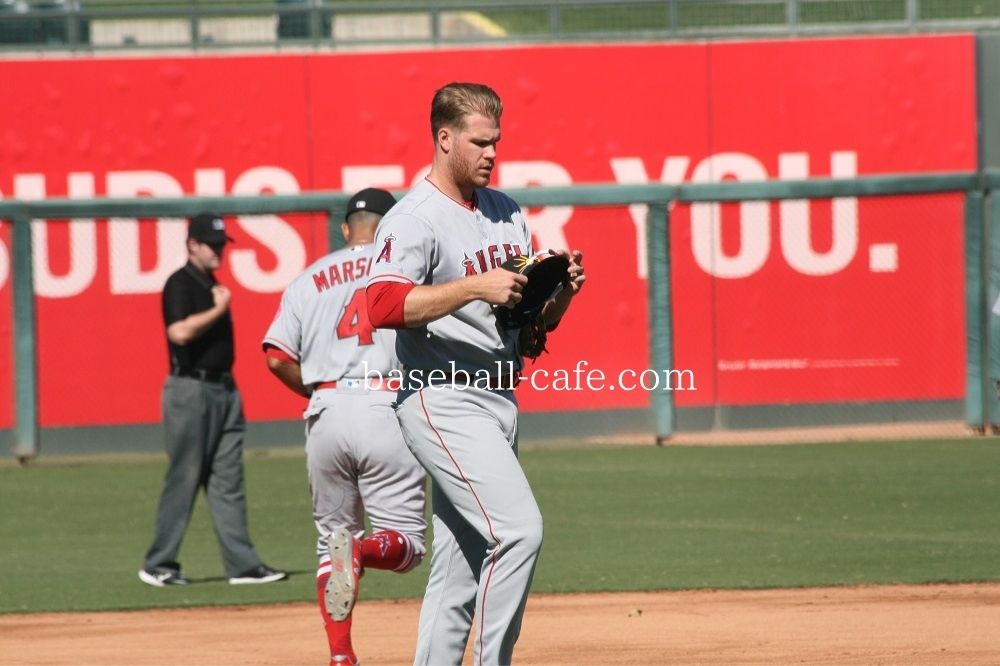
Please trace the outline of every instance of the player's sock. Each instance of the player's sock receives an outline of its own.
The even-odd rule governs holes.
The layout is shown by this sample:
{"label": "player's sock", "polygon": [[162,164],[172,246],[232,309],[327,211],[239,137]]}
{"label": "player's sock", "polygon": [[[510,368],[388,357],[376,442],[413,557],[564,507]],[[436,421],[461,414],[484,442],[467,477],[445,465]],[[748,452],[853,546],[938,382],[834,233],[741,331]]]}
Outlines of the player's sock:
{"label": "player's sock", "polygon": [[415,549],[408,536],[394,530],[383,530],[361,539],[362,559],[362,567],[402,572],[408,571],[414,563]]}
{"label": "player's sock", "polygon": [[326,611],[325,594],[326,584],[330,576],[330,560],[326,558],[320,561],[317,573],[317,598],[327,637],[331,658],[339,656],[345,656],[349,658],[348,663],[352,663],[357,660],[352,646],[351,637],[352,616],[348,615],[346,619],[340,622],[335,622]]}

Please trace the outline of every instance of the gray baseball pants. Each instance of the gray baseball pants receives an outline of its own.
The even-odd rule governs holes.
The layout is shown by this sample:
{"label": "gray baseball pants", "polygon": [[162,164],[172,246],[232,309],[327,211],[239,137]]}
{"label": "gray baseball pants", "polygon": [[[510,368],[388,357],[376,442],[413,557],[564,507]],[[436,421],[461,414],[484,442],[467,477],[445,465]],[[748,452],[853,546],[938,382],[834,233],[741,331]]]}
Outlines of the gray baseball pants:
{"label": "gray baseball pants", "polygon": [[517,456],[517,404],[512,392],[435,385],[410,393],[400,391],[396,412],[407,446],[433,479],[433,548],[429,578],[420,613],[415,665],[461,665],[474,618],[476,622],[473,650],[475,664],[510,664],[542,540],[542,518]]}
{"label": "gray baseball pants", "polygon": [[234,577],[262,563],[248,534],[242,450],[245,422],[240,394],[235,387],[183,377],[169,376],[162,391],[162,407],[169,464],[158,506],[154,540],[145,557],[145,568],[151,572],[165,569],[179,571],[178,553],[191,516],[199,489],[204,488],[227,577]]}
{"label": "gray baseball pants", "polygon": [[373,532],[390,529],[406,534],[417,551],[417,558],[423,558],[426,527],[425,514],[425,473],[404,444],[392,407],[396,392],[338,387],[316,391],[306,411],[306,447],[308,478],[312,496],[314,521],[318,531],[317,556],[325,557],[330,533],[334,527],[346,527],[359,539],[365,532],[365,511],[369,516]]}

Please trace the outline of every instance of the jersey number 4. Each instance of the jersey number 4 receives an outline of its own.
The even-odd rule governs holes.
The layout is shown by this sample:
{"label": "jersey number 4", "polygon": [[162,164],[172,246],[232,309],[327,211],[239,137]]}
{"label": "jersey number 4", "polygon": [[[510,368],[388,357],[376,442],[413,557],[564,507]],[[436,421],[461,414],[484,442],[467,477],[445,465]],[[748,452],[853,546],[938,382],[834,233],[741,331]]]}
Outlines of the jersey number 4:
{"label": "jersey number 4", "polygon": [[357,337],[359,345],[369,345],[373,343],[373,328],[370,323],[367,313],[364,287],[356,290],[347,304],[336,328],[337,338],[342,339]]}

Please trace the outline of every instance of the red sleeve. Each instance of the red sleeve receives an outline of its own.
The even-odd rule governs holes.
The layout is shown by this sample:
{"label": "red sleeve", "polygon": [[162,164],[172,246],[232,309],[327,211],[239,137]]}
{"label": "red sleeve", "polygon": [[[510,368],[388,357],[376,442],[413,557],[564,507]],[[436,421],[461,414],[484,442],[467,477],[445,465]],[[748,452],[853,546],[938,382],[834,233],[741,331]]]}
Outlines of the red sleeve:
{"label": "red sleeve", "polygon": [[264,344],[265,356],[275,358],[281,361],[298,365],[299,364],[298,360],[294,358],[282,350],[272,345],[266,343]]}
{"label": "red sleeve", "polygon": [[367,306],[369,321],[374,328],[388,328],[397,329],[406,327],[404,317],[404,302],[409,291],[413,289],[415,285],[411,283],[392,282],[387,281],[371,284],[366,289]]}

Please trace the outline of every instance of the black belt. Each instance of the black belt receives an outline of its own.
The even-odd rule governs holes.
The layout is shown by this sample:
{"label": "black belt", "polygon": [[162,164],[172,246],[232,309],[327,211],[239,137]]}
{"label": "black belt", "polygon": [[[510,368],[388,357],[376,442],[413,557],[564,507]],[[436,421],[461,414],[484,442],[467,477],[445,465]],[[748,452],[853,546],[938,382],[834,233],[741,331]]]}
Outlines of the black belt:
{"label": "black belt", "polygon": [[188,369],[174,368],[170,371],[172,376],[191,378],[206,382],[225,384],[230,386],[234,385],[234,378],[231,372],[227,371],[216,371],[201,369]]}

